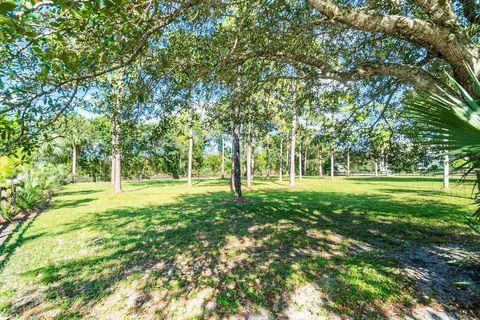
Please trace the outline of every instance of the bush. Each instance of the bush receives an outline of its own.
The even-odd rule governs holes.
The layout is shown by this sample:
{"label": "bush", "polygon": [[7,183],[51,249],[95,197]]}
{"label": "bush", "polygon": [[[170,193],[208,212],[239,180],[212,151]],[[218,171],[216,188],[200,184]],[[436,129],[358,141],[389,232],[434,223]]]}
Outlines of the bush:
{"label": "bush", "polygon": [[48,189],[46,189],[46,184],[42,183],[40,179],[30,174],[28,174],[20,181],[17,188],[16,201],[16,206],[20,209],[28,209],[36,207],[41,207],[46,200],[48,196]]}
{"label": "bush", "polygon": [[68,176],[64,167],[54,166],[45,163],[41,164],[38,164],[32,168],[20,178],[20,182],[18,184],[16,198],[16,206],[22,210],[42,207],[48,199],[59,187],[67,182]]}

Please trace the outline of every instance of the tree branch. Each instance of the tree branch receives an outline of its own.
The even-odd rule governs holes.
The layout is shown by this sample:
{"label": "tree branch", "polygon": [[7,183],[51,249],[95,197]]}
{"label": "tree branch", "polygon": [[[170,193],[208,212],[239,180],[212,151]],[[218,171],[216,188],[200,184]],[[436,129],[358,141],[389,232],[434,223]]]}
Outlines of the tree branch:
{"label": "tree branch", "polygon": [[442,84],[430,74],[419,67],[411,65],[384,63],[363,63],[350,70],[337,70],[321,59],[316,58],[312,58],[302,54],[296,54],[281,52],[276,52],[272,54],[274,57],[283,58],[293,62],[304,64],[315,68],[317,72],[317,76],[324,79],[330,79],[342,82],[354,81],[371,79],[376,76],[392,76],[397,78],[401,81],[411,83],[416,87],[423,90],[436,90],[436,85]]}
{"label": "tree branch", "polygon": [[376,14],[357,9],[339,7],[329,0],[307,0],[310,4],[322,14],[333,20],[347,25],[359,30],[374,32],[381,32],[396,35],[400,35],[407,39],[415,39],[423,42],[432,43],[431,37],[436,33],[441,33],[441,30],[433,24],[420,19],[409,18],[399,15],[384,15]]}
{"label": "tree branch", "polygon": [[457,18],[451,7],[451,2],[446,0],[415,0],[418,4],[422,9],[422,10],[426,12],[431,20],[441,25],[457,28],[460,26],[457,23]]}
{"label": "tree branch", "polygon": [[[465,62],[472,64],[479,58],[480,53],[478,47],[471,42],[464,30],[458,27],[446,27],[429,21],[397,15],[385,15],[377,14],[358,9],[337,6],[330,0],[307,0],[313,7],[323,15],[333,20],[351,27],[355,29],[369,32],[384,33],[418,44],[430,51],[434,50],[440,54],[446,61],[456,68],[460,70]],[[432,0],[417,0],[420,2],[433,13],[437,14],[440,9],[435,9],[430,5]]]}

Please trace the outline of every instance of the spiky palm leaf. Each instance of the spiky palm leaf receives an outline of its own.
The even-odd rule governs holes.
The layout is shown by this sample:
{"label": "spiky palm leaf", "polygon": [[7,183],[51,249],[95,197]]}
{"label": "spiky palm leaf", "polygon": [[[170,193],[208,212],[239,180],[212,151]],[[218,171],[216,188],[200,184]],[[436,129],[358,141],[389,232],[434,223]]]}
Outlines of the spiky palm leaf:
{"label": "spiky palm leaf", "polygon": [[[454,90],[453,94],[440,88],[438,93],[434,92],[422,93],[417,97],[408,102],[408,109],[419,124],[421,129],[421,135],[425,138],[425,142],[444,152],[447,151],[451,154],[455,154],[466,159],[466,162],[462,166],[463,169],[467,169],[466,174],[476,172],[477,181],[476,182],[477,187],[480,187],[480,103],[480,82],[473,73],[470,67],[466,66],[471,77],[473,88],[475,93],[474,97],[464,88],[459,83],[449,76],[450,81],[453,83]],[[480,233],[480,188],[476,192],[475,200],[478,206],[476,211],[473,215],[468,217],[468,223],[475,230]]]}

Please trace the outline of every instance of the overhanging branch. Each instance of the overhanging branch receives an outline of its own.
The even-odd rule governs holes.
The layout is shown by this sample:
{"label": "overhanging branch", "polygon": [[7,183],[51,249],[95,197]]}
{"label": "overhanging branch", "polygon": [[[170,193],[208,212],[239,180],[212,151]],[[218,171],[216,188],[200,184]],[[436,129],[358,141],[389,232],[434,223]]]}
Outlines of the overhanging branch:
{"label": "overhanging branch", "polygon": [[411,83],[420,90],[436,90],[436,86],[443,84],[427,72],[417,66],[404,64],[380,63],[382,62],[370,63],[368,62],[360,64],[354,68],[349,70],[341,70],[334,68],[322,59],[310,57],[303,54],[284,52],[262,52],[260,55],[277,59],[282,59],[292,63],[297,63],[308,66],[313,67],[318,78],[329,79],[343,82],[367,80],[377,76],[391,76],[396,78],[403,82]]}

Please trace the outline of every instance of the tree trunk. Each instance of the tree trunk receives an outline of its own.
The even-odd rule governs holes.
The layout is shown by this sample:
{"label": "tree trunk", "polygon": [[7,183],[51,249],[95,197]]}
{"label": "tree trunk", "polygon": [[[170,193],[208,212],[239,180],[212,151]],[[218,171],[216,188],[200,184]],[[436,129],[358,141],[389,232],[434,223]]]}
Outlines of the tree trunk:
{"label": "tree trunk", "polygon": [[[115,172],[115,166],[116,162],[115,157],[115,152],[113,152],[113,148],[112,148],[111,171],[111,185],[114,186],[115,184],[115,179],[116,175]],[[113,139],[113,134],[112,136],[112,141]]]}
{"label": "tree trunk", "polygon": [[444,157],[443,164],[443,188],[445,189],[449,189],[449,167],[449,157],[447,153]]}
{"label": "tree trunk", "polygon": [[234,124],[232,141],[233,141],[232,151],[233,161],[233,183],[235,195],[235,200],[242,201],[241,183],[240,152],[240,122],[236,120],[236,123]]}
{"label": "tree trunk", "polygon": [[319,157],[319,174],[320,178],[323,178],[323,159],[321,155]]}
{"label": "tree trunk", "polygon": [[388,156],[386,153],[384,156],[384,170],[386,175],[388,175]]}
{"label": "tree trunk", "polygon": [[280,144],[279,161],[279,182],[282,182],[283,180],[283,139],[281,139]]}
{"label": "tree trunk", "polygon": [[241,186],[240,148],[241,121],[241,110],[240,101],[241,81],[240,74],[237,75],[236,92],[236,98],[234,110],[234,122],[232,140],[232,144],[233,170],[233,180],[235,196],[235,201],[243,201]]}
{"label": "tree trunk", "polygon": [[120,142],[121,136],[120,117],[122,108],[121,103],[121,82],[123,75],[123,70],[120,79],[120,83],[117,83],[116,99],[112,116],[112,166],[114,193],[122,193],[121,168],[121,149]]}
{"label": "tree trunk", "polygon": [[184,175],[183,169],[182,158],[181,153],[178,157],[178,171],[180,176]]}
{"label": "tree trunk", "polygon": [[330,162],[331,168],[330,172],[331,176],[331,179],[334,179],[334,155],[333,148],[330,153],[330,160],[331,164]]}
{"label": "tree trunk", "polygon": [[252,132],[251,123],[248,123],[248,127],[247,146],[247,151],[246,149],[247,156],[246,163],[247,187],[249,188],[251,187],[252,179]]}
{"label": "tree trunk", "polygon": [[[234,167],[233,156],[233,152],[232,154],[231,165],[230,176],[229,183],[230,191],[233,192],[234,192],[234,187],[233,189],[234,183]],[[233,145],[232,148],[233,150]]]}
{"label": "tree trunk", "polygon": [[374,161],[375,172],[375,176],[378,177],[378,163],[376,159]]}
{"label": "tree trunk", "polygon": [[77,149],[75,143],[72,147],[72,179],[71,177],[72,183],[75,183],[76,181],[76,175],[77,157]]}
{"label": "tree trunk", "polygon": [[[113,119],[112,132],[113,162],[112,160],[113,166],[112,171],[114,174],[114,193],[122,193],[121,172],[121,160],[120,137],[120,127],[118,121],[118,115],[114,115]],[[119,100],[117,97],[117,101]]]}
{"label": "tree trunk", "polygon": [[[114,192],[116,193],[120,193],[124,190],[122,189],[121,172],[121,153],[122,152],[118,151],[115,158],[116,162],[115,169],[115,179]],[[118,149],[120,149],[119,146]]]}
{"label": "tree trunk", "polygon": [[255,170],[254,171],[255,167],[254,165],[255,161],[255,140],[252,136],[251,156],[251,181],[253,181],[254,180]]}
{"label": "tree trunk", "polygon": [[290,167],[289,163],[290,155],[290,143],[287,139],[286,148],[286,160],[285,165],[286,163],[285,169],[287,177],[291,176],[290,175],[290,172],[289,167]]}
{"label": "tree trunk", "polygon": [[351,152],[347,151],[347,176],[350,176],[350,153]]}
{"label": "tree trunk", "polygon": [[385,151],[381,150],[381,159],[380,168],[380,172],[382,175],[385,171],[385,163],[384,152]]}
{"label": "tree trunk", "polygon": [[266,148],[266,178],[269,179],[270,177],[270,170],[269,153],[269,144],[267,141]]}
{"label": "tree trunk", "polygon": [[192,176],[193,156],[193,106],[190,106],[189,115],[189,139],[188,160],[188,172],[187,183],[190,188],[192,185]]}
{"label": "tree trunk", "polygon": [[302,178],[302,154],[301,149],[302,143],[300,142],[299,144],[298,159],[299,176],[299,180],[303,179]]}
{"label": "tree trunk", "polygon": [[145,158],[142,163],[141,179],[142,181],[145,177],[145,160],[146,162]]}
{"label": "tree trunk", "polygon": [[223,179],[225,176],[225,152],[224,141],[224,137],[222,133],[221,140],[221,149],[222,147],[221,154],[221,178]]}
{"label": "tree trunk", "polygon": [[308,149],[305,145],[304,163],[304,174],[306,177],[307,173],[307,163],[308,153]]}
{"label": "tree trunk", "polygon": [[297,112],[295,106],[293,109],[294,115],[293,113],[292,126],[291,140],[290,151],[290,168],[289,172],[290,178],[289,185],[294,187],[295,183],[295,141],[296,137],[297,119]]}

